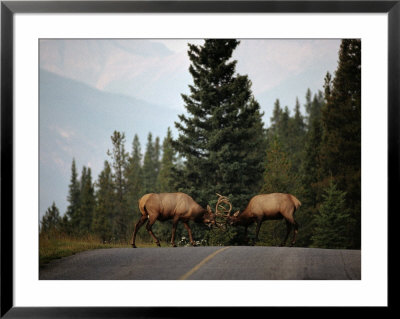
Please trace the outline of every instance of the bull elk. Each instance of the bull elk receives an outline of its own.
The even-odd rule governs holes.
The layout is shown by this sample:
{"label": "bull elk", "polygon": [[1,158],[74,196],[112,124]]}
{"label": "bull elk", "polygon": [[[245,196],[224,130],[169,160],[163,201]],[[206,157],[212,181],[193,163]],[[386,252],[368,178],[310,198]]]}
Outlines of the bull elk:
{"label": "bull elk", "polygon": [[153,238],[158,247],[160,243],[158,239],[152,231],[152,225],[158,220],[163,221],[172,219],[172,228],[171,245],[175,248],[175,234],[177,225],[179,221],[183,222],[184,226],[188,232],[190,241],[193,246],[195,246],[193,239],[191,230],[188,224],[189,221],[192,221],[205,224],[209,226],[215,225],[215,215],[208,204],[206,210],[197,203],[188,194],[178,192],[176,193],[151,193],[145,195],[139,199],[139,208],[142,215],[138,222],[136,223],[132,237],[131,244],[133,248],[136,248],[135,243],[136,234],[140,228],[145,222],[147,219],[146,229]]}
{"label": "bull elk", "polygon": [[273,193],[269,194],[262,194],[254,196],[249,202],[245,210],[240,213],[239,211],[235,212],[232,217],[230,214],[232,207],[227,197],[217,194],[219,197],[219,202],[229,204],[231,209],[224,211],[228,214],[223,216],[227,218],[227,223],[231,225],[241,225],[245,227],[245,235],[247,239],[247,229],[249,225],[256,223],[256,232],[255,240],[258,241],[258,236],[261,225],[264,220],[276,220],[285,219],[286,222],[287,232],[281,246],[285,246],[287,240],[292,228],[294,228],[293,237],[291,244],[292,247],[295,243],[298,230],[298,225],[294,218],[295,211],[301,206],[301,202],[294,196],[290,194],[278,193]]}

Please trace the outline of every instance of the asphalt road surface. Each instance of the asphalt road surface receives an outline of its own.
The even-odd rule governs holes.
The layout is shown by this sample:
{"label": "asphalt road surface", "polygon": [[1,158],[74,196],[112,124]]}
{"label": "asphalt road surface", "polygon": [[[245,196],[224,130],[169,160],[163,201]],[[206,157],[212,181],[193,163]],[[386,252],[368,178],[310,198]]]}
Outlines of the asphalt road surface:
{"label": "asphalt road surface", "polygon": [[228,247],[208,247],[130,248],[100,249],[84,252],[57,260],[51,262],[40,270],[39,279],[44,280],[175,280],[361,280],[361,250],[339,250],[308,248],[245,246],[230,246]]}

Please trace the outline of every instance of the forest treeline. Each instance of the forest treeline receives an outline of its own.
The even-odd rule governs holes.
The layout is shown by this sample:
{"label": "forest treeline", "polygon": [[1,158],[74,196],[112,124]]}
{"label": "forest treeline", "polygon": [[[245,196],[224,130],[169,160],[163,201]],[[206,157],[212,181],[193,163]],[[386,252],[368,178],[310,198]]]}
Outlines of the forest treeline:
{"label": "forest treeline", "polygon": [[[95,181],[90,168],[83,166],[79,173],[74,159],[72,159],[67,211],[62,217],[55,203],[49,207],[41,221],[41,234],[53,231],[76,235],[95,234],[104,242],[129,242],[134,226],[140,216],[138,200],[144,193],[184,191],[201,205],[214,207],[217,199],[216,193],[228,196],[233,206],[233,211],[244,209],[252,196],[262,193],[282,192],[294,194],[303,204],[295,215],[299,228],[296,246],[330,248],[345,248],[360,249],[361,243],[361,40],[345,39],[341,41],[337,69],[333,75],[327,73],[323,85],[324,91],[312,92],[308,89],[305,93],[304,115],[297,99],[292,112],[276,99],[269,127],[265,127],[261,110],[251,91],[251,81],[247,75],[236,74],[236,61],[231,59],[233,51],[239,44],[238,40],[205,40],[203,45],[189,45],[188,53],[191,63],[189,71],[193,78],[189,94],[182,96],[187,113],[179,115],[179,121],[174,123],[180,134],[174,139],[169,128],[163,141],[149,133],[144,151],[136,134],[128,151],[124,133],[116,131],[111,136],[112,149],[108,150],[103,169]],[[206,245],[239,245],[244,243],[244,230],[241,226],[210,230],[193,222],[192,227],[194,238]],[[262,224],[258,245],[277,245],[285,235],[284,221],[268,221]],[[167,221],[154,223],[153,231],[162,242],[169,243],[172,225]],[[152,241],[144,227],[137,233],[140,241]],[[177,238],[187,237],[184,228],[178,225]],[[254,229],[249,228],[249,235],[254,234]]]}

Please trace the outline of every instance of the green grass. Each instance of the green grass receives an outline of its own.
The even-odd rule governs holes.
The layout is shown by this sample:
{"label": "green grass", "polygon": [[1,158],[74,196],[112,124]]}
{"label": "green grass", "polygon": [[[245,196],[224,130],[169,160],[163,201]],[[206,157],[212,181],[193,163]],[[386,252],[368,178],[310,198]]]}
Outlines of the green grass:
{"label": "green grass", "polygon": [[[54,234],[50,236],[46,235],[40,235],[39,240],[39,266],[42,267],[50,261],[75,254],[83,251],[96,249],[113,248],[131,248],[131,245],[127,244],[104,244],[97,238],[91,235],[83,237],[75,237],[59,234]],[[149,243],[144,243],[137,242],[136,247],[155,247],[155,244]]]}

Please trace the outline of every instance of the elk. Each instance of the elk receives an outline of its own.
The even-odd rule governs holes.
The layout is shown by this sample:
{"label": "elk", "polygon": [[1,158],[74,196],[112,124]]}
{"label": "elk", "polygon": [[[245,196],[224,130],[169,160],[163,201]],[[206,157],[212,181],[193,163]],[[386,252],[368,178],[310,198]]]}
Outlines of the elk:
{"label": "elk", "polygon": [[258,236],[261,225],[264,220],[276,220],[285,219],[286,222],[287,232],[281,246],[285,246],[287,240],[292,228],[294,228],[293,237],[291,243],[292,247],[295,243],[298,230],[298,225],[294,218],[295,211],[301,206],[301,202],[294,196],[290,194],[278,193],[272,193],[270,194],[262,194],[254,196],[249,202],[245,210],[240,213],[240,211],[236,211],[231,217],[230,214],[232,207],[227,197],[218,194],[220,203],[225,203],[230,205],[230,209],[224,211],[228,214],[223,216],[227,218],[227,223],[231,225],[241,225],[245,227],[245,235],[247,239],[247,229],[249,225],[256,223],[256,228],[255,241],[258,241]]}
{"label": "elk", "polygon": [[152,193],[146,194],[139,199],[139,208],[142,215],[138,222],[136,223],[132,237],[131,244],[133,248],[136,248],[135,241],[136,235],[141,226],[147,221],[146,228],[149,233],[153,238],[158,247],[160,243],[158,239],[152,231],[152,226],[157,220],[162,221],[172,219],[172,228],[171,245],[175,248],[175,234],[177,225],[179,221],[183,222],[184,226],[188,232],[190,241],[193,246],[195,246],[193,239],[191,230],[188,224],[189,221],[192,221],[205,224],[209,227],[216,224],[215,219],[215,215],[208,204],[206,210],[197,203],[188,195],[184,193],[178,192],[176,193]]}

